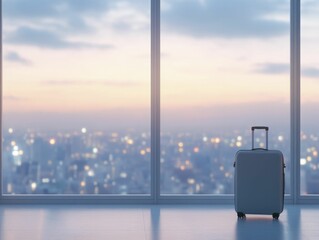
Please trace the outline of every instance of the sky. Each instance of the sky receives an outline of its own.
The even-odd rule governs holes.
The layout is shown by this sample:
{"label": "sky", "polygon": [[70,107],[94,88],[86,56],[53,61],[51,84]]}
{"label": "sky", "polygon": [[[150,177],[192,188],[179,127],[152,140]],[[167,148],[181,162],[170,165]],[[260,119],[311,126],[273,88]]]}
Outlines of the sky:
{"label": "sky", "polygon": [[[5,127],[41,127],[46,128],[58,125],[60,129],[84,125],[100,128],[106,127],[115,128],[136,127],[150,129],[150,2],[146,0],[117,1],[89,0],[3,0],[3,114]],[[161,86],[162,128],[206,128],[210,126],[243,126],[259,122],[285,125],[289,119],[289,0],[234,0],[230,1],[214,0],[161,0]],[[318,101],[316,88],[319,76],[318,57],[314,54],[319,36],[314,30],[318,28],[317,13],[319,4],[312,0],[302,2],[303,17],[302,74],[303,85],[302,100],[304,104],[314,104]]]}

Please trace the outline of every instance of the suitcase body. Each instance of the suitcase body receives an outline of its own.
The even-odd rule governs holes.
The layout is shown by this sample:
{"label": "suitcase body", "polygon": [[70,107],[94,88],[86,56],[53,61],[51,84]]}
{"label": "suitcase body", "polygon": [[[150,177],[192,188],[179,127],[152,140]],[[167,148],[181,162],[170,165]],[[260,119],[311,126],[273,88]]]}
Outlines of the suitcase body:
{"label": "suitcase body", "polygon": [[279,150],[268,150],[268,127],[253,127],[252,130],[259,129],[267,129],[267,145],[266,149],[254,149],[254,147],[250,150],[241,150],[236,153],[235,161],[234,165],[235,169],[234,185],[235,201],[235,207],[238,217],[245,217],[245,214],[270,214],[276,219],[278,219],[280,214],[283,210],[284,202],[284,192],[285,184],[284,167],[285,167],[283,155]]}

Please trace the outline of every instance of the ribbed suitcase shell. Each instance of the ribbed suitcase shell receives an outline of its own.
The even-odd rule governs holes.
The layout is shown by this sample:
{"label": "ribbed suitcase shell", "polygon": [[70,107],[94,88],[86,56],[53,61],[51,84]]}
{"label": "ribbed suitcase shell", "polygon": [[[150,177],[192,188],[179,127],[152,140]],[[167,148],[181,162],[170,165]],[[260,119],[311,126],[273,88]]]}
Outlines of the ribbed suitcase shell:
{"label": "ribbed suitcase shell", "polygon": [[235,209],[237,213],[250,214],[279,214],[283,211],[284,201],[284,189],[285,185],[284,166],[285,168],[283,154],[277,150],[255,149],[253,150],[241,150],[236,153],[235,162],[235,179],[234,185],[235,189]]}

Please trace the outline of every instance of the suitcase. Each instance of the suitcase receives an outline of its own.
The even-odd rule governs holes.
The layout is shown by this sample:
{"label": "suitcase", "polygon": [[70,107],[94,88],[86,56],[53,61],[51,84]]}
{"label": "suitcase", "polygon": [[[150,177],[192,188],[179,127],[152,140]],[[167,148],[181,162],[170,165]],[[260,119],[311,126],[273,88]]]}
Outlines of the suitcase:
{"label": "suitcase", "polygon": [[[278,219],[280,214],[283,210],[284,202],[284,197],[285,181],[284,170],[285,166],[282,152],[277,150],[268,150],[268,127],[260,126],[252,127],[252,150],[240,150],[236,153],[234,165],[235,169],[234,184],[234,192],[235,210],[237,213],[238,218],[245,218],[247,214],[268,214],[272,215],[274,219]],[[255,129],[259,129],[266,130],[266,148],[254,148],[254,133]]]}

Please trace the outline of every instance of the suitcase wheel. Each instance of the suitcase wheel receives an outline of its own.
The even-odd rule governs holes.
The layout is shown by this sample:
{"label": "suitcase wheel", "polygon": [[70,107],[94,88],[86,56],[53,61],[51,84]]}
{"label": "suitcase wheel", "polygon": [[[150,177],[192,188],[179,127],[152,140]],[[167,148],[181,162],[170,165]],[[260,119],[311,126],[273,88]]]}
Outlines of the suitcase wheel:
{"label": "suitcase wheel", "polygon": [[273,213],[272,215],[274,220],[275,218],[277,221],[280,215],[279,213]]}
{"label": "suitcase wheel", "polygon": [[238,219],[239,218],[245,218],[246,217],[244,213],[240,212],[237,212]]}

